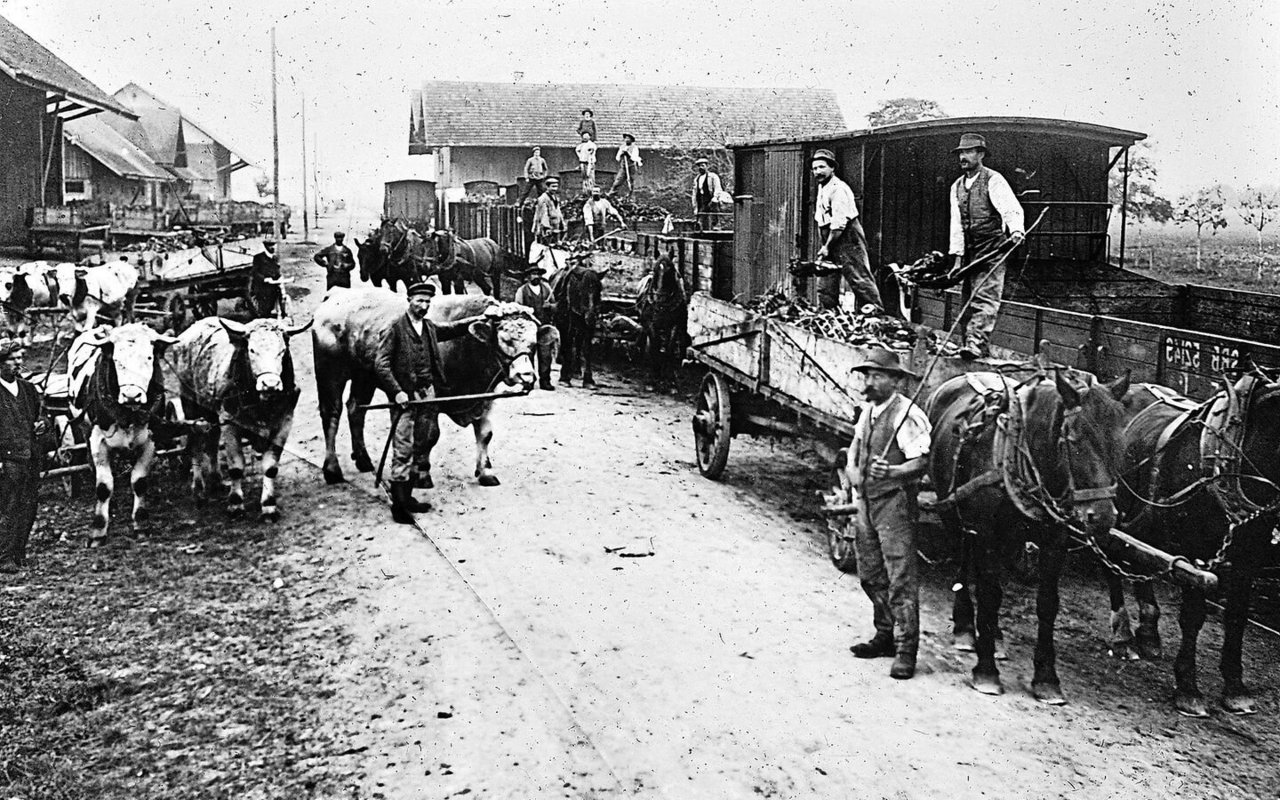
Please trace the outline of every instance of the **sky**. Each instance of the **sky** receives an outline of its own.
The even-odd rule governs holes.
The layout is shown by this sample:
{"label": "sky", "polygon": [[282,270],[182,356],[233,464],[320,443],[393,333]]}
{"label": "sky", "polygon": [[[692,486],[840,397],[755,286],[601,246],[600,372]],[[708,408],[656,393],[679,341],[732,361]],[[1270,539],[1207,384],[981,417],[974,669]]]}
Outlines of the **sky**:
{"label": "sky", "polygon": [[[1118,3],[1018,0],[969,0],[965,3],[802,0],[663,0],[574,3],[545,0],[368,0],[352,6],[330,2],[149,0],[0,0],[1,13],[110,93],[132,80],[165,99],[269,172],[272,152],[270,28],[277,28],[282,201],[301,205],[301,110],[306,96],[308,156],[314,143],[320,167],[336,196],[377,205],[384,180],[427,176],[429,158],[406,156],[410,89],[435,79],[510,81],[518,71],[526,82],[628,83],[743,86],[816,86],[835,90],[850,128],[864,127],[866,114],[886,99],[908,96],[935,100],[950,116],[1005,115],[1074,119],[1148,133],[1162,191],[1171,197],[1206,185],[1280,184],[1280,2],[1274,0],[1134,2]],[[236,179],[251,191],[252,175],[245,169]]]}

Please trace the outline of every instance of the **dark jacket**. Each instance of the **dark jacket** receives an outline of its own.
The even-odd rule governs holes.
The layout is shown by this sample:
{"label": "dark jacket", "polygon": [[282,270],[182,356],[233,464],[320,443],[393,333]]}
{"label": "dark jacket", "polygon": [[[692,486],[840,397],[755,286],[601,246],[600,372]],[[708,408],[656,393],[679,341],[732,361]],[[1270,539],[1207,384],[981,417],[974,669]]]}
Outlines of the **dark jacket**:
{"label": "dark jacket", "polygon": [[264,251],[255,255],[252,264],[249,291],[252,298],[267,300],[279,299],[281,288],[278,284],[268,284],[262,279],[267,278],[278,280],[281,276],[281,270],[278,258],[271,257]]}
{"label": "dark jacket", "polygon": [[350,274],[355,267],[355,258],[350,248],[335,243],[314,254],[313,261],[326,269],[327,275],[326,289],[335,286],[350,288],[351,284]]}
{"label": "dark jacket", "polygon": [[437,342],[451,340],[467,333],[471,318],[438,325],[425,319],[421,337],[415,330],[407,311],[389,328],[380,341],[375,362],[376,379],[379,386],[391,399],[402,390],[411,395],[424,392],[433,386],[441,394],[447,386]]}
{"label": "dark jacket", "polygon": [[596,129],[596,124],[594,119],[580,119],[577,129],[578,138],[580,141],[582,133],[589,133],[593,142],[598,140]]}
{"label": "dark jacket", "polygon": [[0,464],[11,462],[28,462],[36,460],[38,454],[35,427],[39,410],[39,396],[33,384],[18,378],[18,397],[13,397],[6,388],[0,387]]}

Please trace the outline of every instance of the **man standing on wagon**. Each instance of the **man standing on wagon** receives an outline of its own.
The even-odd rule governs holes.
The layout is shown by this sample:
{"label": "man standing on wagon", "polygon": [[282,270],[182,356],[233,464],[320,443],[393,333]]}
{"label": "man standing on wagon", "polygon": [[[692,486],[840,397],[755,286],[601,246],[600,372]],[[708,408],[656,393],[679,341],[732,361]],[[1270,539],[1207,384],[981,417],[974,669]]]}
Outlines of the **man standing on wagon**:
{"label": "man standing on wagon", "polygon": [[984,136],[965,132],[953,152],[957,154],[963,174],[952,186],[950,192],[950,252],[956,272],[966,265],[973,265],[973,272],[963,281],[962,298],[965,310],[958,321],[965,340],[959,354],[968,360],[989,356],[989,339],[995,325],[1002,295],[1006,269],[1004,258],[1012,247],[1020,245],[1025,238],[1024,212],[1007,180],[1000,174],[982,165],[986,150]]}
{"label": "man standing on wagon", "polygon": [[0,573],[17,573],[25,562],[27,545],[37,508],[40,451],[37,445],[39,398],[34,385],[18,376],[23,360],[23,348],[20,341],[0,337]]}
{"label": "man standing on wagon", "polygon": [[838,165],[832,150],[818,149],[811,159],[811,171],[818,184],[815,218],[819,231],[820,246],[816,254],[817,261],[830,261],[839,267],[839,274],[822,277],[818,288],[821,308],[834,309],[839,307],[840,283],[842,276],[854,293],[859,312],[868,305],[874,306],[876,313],[883,313],[883,302],[871,271],[864,230],[861,224],[853,192],[849,185],[834,174]]}
{"label": "man standing on wagon", "polygon": [[917,552],[918,512],[918,480],[926,469],[931,439],[931,423],[923,411],[898,390],[901,379],[917,376],[902,366],[896,354],[884,348],[869,349],[863,362],[851,368],[864,374],[866,403],[862,405],[848,457],[848,471],[863,505],[854,518],[854,546],[860,585],[872,603],[875,633],[870,640],[851,646],[851,652],[858,658],[894,657],[889,676],[903,681],[914,676],[919,638],[919,586]]}

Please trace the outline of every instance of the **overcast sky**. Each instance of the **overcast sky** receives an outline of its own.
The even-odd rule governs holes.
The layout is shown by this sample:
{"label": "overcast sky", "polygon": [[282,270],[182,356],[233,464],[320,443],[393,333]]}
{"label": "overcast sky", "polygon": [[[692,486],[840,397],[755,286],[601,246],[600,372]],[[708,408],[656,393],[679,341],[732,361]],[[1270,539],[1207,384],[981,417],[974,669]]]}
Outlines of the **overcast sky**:
{"label": "overcast sky", "polygon": [[269,170],[271,155],[269,28],[278,27],[283,189],[290,195],[300,173],[299,96],[308,98],[308,138],[318,133],[321,166],[351,198],[380,199],[382,182],[422,171],[423,159],[406,157],[410,88],[427,79],[509,80],[519,70],[527,81],[827,87],[837,91],[850,127],[862,127],[865,114],[890,97],[915,96],[936,100],[949,115],[1029,115],[1074,119],[1148,132],[1167,195],[1215,182],[1280,184],[1280,1],[1112,3],[1020,0],[909,2],[734,0],[599,0],[589,3],[474,0],[367,1],[350,9],[331,2],[149,0],[0,0],[0,12],[109,92],[133,80],[169,101]]}

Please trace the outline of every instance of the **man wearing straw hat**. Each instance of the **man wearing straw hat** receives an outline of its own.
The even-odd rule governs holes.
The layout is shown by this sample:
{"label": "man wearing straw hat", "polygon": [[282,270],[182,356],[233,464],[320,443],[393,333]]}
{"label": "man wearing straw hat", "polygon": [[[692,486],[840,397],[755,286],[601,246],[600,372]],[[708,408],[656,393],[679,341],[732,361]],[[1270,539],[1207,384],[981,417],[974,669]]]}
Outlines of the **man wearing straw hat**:
{"label": "man wearing straw hat", "polygon": [[554,324],[555,305],[550,285],[544,281],[546,270],[535,264],[526,270],[526,282],[519,287],[514,296],[514,302],[530,309],[538,321],[537,354],[539,381],[540,389],[554,392],[554,385],[551,380],[551,371],[560,349],[560,335]]}
{"label": "man wearing straw hat", "polygon": [[878,312],[883,312],[883,301],[871,272],[864,231],[861,224],[852,189],[834,173],[838,165],[832,150],[820,149],[815,151],[811,160],[811,171],[818,184],[815,218],[819,231],[818,261],[829,261],[839,266],[840,273],[821,278],[819,293],[820,306],[827,309],[838,308],[841,276],[848,282],[856,297],[856,306],[860,310],[869,305],[874,306]]}
{"label": "man wearing straw hat", "polygon": [[858,658],[894,657],[889,675],[902,681],[914,676],[919,635],[919,586],[917,556],[918,507],[917,502],[918,479],[926,469],[932,429],[927,416],[913,401],[899,392],[902,379],[919,377],[902,366],[895,352],[875,347],[851,370],[863,373],[866,402],[862,406],[849,452],[848,469],[862,506],[854,518],[854,545],[860,584],[872,603],[875,632],[871,640],[853,645],[850,651]]}
{"label": "man wearing straw hat", "polygon": [[0,337],[0,573],[17,573],[25,562],[27,543],[37,510],[39,464],[40,453],[37,442],[40,401],[35,386],[18,376],[23,360],[24,349],[19,341]]}
{"label": "man wearing straw hat", "polygon": [[986,150],[985,138],[979,134],[964,133],[953,153],[957,153],[963,173],[952,186],[950,192],[950,237],[949,254],[955,258],[954,270],[959,271],[963,265],[975,265],[973,273],[966,278],[962,287],[963,313],[958,321],[965,340],[959,353],[963,358],[974,359],[989,355],[989,337],[995,325],[1005,281],[1005,259],[1012,247],[1020,245],[1025,237],[1023,210],[1007,180],[1000,174],[982,165]]}

